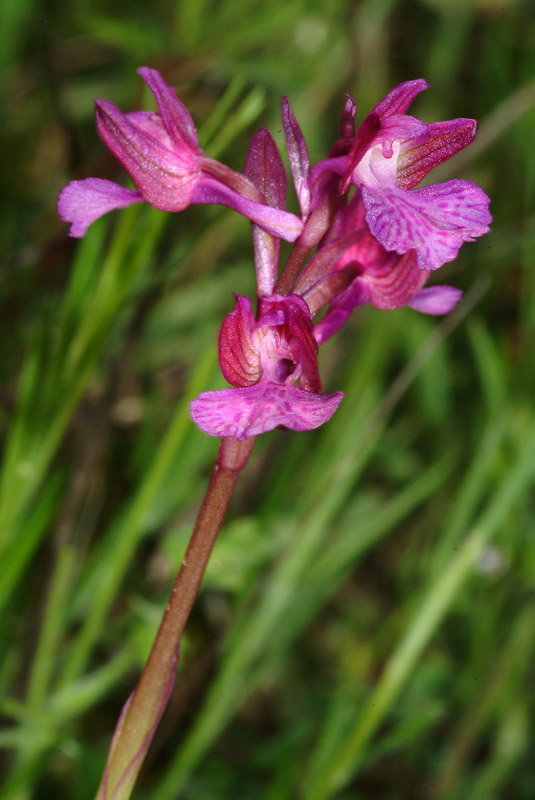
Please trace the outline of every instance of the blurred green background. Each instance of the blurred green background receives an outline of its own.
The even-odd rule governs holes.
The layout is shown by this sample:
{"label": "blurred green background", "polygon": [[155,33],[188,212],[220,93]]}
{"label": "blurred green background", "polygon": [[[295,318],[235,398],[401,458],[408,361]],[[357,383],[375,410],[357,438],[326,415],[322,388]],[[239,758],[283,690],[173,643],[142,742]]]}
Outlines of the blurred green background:
{"label": "blurred green background", "polygon": [[2,296],[1,417],[3,456],[0,490],[1,800],[90,800],[96,789],[116,720],[145,660],[204,491],[217,445],[189,422],[187,401],[201,391],[222,386],[215,346],[219,323],[233,305],[232,292],[251,293],[254,283],[249,223],[226,210],[202,207],[171,216],[137,205],[97,222],[82,242],[70,240],[55,211],[56,194],[69,179],[96,176],[124,182],[125,176],[95,133],[92,99],[101,96],[128,110],[152,107],[135,69],[143,64],[159,69],[192,111],[206,153],[241,170],[249,138],[264,123],[281,145],[280,96],[288,94],[315,161],[324,158],[337,132],[345,91],[357,97],[359,119],[398,82],[424,76],[432,85],[410,110],[427,122],[464,115],[481,121],[477,141],[432,177],[477,180],[492,198],[493,233],[463,248],[457,261],[443,267],[438,280],[464,289],[464,303],[443,322],[406,309],[388,313],[364,307],[320,356],[325,389],[347,394],[331,424],[307,434],[276,432],[261,437],[237,491],[188,628],[175,689],[133,796],[155,800],[321,800],[330,797],[352,800],[531,800],[535,797],[534,734],[535,420],[534,326],[535,34],[533,7],[529,2],[350,0],[167,0],[115,2],[104,0],[6,0],[0,5],[2,113]]}

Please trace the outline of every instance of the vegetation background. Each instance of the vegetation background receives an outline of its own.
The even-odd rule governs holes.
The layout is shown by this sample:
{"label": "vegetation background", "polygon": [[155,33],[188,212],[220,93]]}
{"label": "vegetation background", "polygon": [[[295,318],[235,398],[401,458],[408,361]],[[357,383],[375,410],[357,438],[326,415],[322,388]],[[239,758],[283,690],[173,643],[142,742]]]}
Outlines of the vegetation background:
{"label": "vegetation background", "polygon": [[126,178],[95,133],[92,98],[108,98],[126,111],[151,106],[135,68],[145,64],[159,69],[192,111],[207,153],[241,169],[250,136],[265,123],[281,141],[280,96],[288,94],[315,161],[324,157],[336,134],[345,91],[356,96],[360,119],[393,85],[424,76],[433,87],[415,102],[415,114],[428,121],[466,115],[481,120],[477,142],[442,168],[439,177],[477,180],[492,198],[493,231],[440,270],[440,280],[465,290],[463,304],[443,322],[406,309],[385,313],[364,307],[321,355],[326,390],[347,392],[339,412],[326,427],[306,434],[274,432],[260,439],[236,495],[189,625],[173,696],[133,796],[155,800],[324,800],[531,800],[535,796],[534,737],[535,419],[534,331],[535,35],[533,5],[519,0],[284,0],[122,0],[7,0],[0,5],[2,114],[1,268],[2,348],[0,361],[3,462],[0,486],[1,800],[90,800],[96,789],[117,716],[144,663],[209,475],[217,444],[189,422],[186,402],[200,391],[221,386],[215,343],[220,321],[232,306],[232,291],[248,294],[254,285],[248,221],[221,209],[200,208],[169,216],[137,205],[96,223],[82,242],[70,240],[54,209],[57,193],[68,180],[90,176]]}

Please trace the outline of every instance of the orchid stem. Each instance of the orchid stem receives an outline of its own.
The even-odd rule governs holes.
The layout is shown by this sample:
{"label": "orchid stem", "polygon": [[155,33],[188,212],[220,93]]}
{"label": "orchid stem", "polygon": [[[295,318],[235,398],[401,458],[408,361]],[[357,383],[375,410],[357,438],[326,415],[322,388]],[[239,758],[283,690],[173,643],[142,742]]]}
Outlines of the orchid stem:
{"label": "orchid stem", "polygon": [[145,755],[170,695],[175,675],[181,639],[215,542],[223,521],[239,475],[248,460],[254,444],[254,437],[240,443],[232,437],[222,439],[212,475],[184,558],[175,582],[150,654],[136,689],[124,707],[113,737],[103,777],[95,800],[126,800],[130,795]]}

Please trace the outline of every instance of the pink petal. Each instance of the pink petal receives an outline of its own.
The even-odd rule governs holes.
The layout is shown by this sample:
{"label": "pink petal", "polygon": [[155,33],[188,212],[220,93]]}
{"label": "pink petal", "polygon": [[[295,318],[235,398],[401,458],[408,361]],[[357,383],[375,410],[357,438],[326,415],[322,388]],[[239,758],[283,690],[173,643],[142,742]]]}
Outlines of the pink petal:
{"label": "pink petal", "polygon": [[151,137],[158,143],[172,152],[175,148],[175,144],[171,138],[164,124],[161,116],[155,112],[145,111],[130,112],[124,115],[126,119],[130,122],[141,132]]}
{"label": "pink petal", "polygon": [[129,190],[109,181],[96,178],[88,178],[83,180],[70,182],[61,192],[58,199],[58,213],[63,221],[72,223],[69,235],[78,238],[84,236],[90,224],[103,215],[115,209],[123,208],[143,200],[141,194],[137,191]]}
{"label": "pink petal", "polygon": [[286,141],[287,148],[295,189],[303,219],[307,219],[310,209],[310,199],[309,180],[310,164],[308,150],[304,137],[291,108],[287,97],[283,95],[282,104],[282,120]]}
{"label": "pink petal", "polygon": [[113,154],[129,173],[146,202],[161,210],[171,212],[183,210],[190,205],[193,192],[200,175],[197,154],[188,147],[179,147],[174,143],[171,151],[162,141],[161,135],[154,137],[158,125],[153,120],[152,133],[146,133],[140,126],[140,120],[144,120],[144,125],[148,123],[148,117],[125,115],[111,103],[97,99],[97,126],[100,136]]}
{"label": "pink petal", "polygon": [[386,249],[402,254],[411,249],[416,249],[418,266],[423,269],[432,270],[455,258],[463,242],[471,241],[487,232],[492,218],[488,210],[489,199],[477,185],[467,181],[455,180],[410,191],[384,188],[378,191],[366,187],[362,187],[362,196],[367,210],[366,219],[373,234]]}
{"label": "pink petal", "polygon": [[310,430],[319,426],[326,422],[332,417],[343,397],[343,392],[323,395],[311,393],[290,384],[260,383],[253,387],[204,392],[190,404],[191,416],[196,425],[208,435],[220,437],[233,436],[242,441],[280,426],[299,431]]}
{"label": "pink petal", "polygon": [[369,294],[369,302],[375,307],[381,310],[392,310],[407,305],[423,286],[429,276],[428,272],[419,268],[417,264],[415,251],[411,250],[400,256],[392,252],[388,253],[383,250],[383,258],[374,265],[367,268],[362,277],[366,284]]}
{"label": "pink petal", "polygon": [[454,287],[448,286],[436,286],[423,289],[417,294],[413,298],[407,305],[412,308],[420,312],[435,315],[443,315],[451,311],[460,300],[462,295],[462,291]]}
{"label": "pink petal", "polygon": [[257,343],[253,341],[253,334],[256,323],[251,307],[251,302],[247,297],[236,296],[236,308],[224,319],[219,336],[219,359],[221,370],[226,380],[233,385],[239,387],[246,387],[258,382],[261,376],[260,357]]}
{"label": "pink petal", "polygon": [[[251,182],[261,193],[267,205],[284,210],[286,202],[286,174],[283,163],[277,148],[267,128],[262,128],[250,144],[245,164],[244,173]],[[258,292],[259,296],[267,296],[273,291],[277,278],[280,240],[255,225],[253,231],[253,238]]]}
{"label": "pink petal", "polygon": [[267,232],[285,240],[292,242],[296,240],[302,229],[302,222],[293,214],[248,199],[234,190],[225,185],[219,180],[203,174],[201,179],[194,192],[192,202],[198,204],[220,204],[231,208],[248,218]]}
{"label": "pink petal", "polygon": [[383,100],[371,111],[382,118],[387,118],[394,115],[403,114],[409,107],[417,95],[428,88],[429,84],[423,79],[416,79],[418,80],[409,81],[402,83],[389,92]]}
{"label": "pink petal", "polygon": [[198,149],[198,139],[194,123],[188,111],[178,98],[174,89],[166,83],[158,71],[145,67],[138,69],[138,73],[149,87],[155,98],[165,126],[170,136],[176,144],[193,149]]}
{"label": "pink petal", "polygon": [[356,307],[368,301],[368,290],[363,280],[358,277],[347,289],[340,294],[332,304],[324,318],[315,326],[314,333],[318,345],[322,345],[340,330]]}
{"label": "pink petal", "polygon": [[284,209],[286,204],[286,187],[287,179],[283,163],[276,145],[268,129],[262,128],[251,141],[248,151],[245,164],[244,173],[255,187],[260,191],[268,205],[274,208]]}
{"label": "pink petal", "polygon": [[432,169],[450,158],[457,152],[471,143],[476,135],[477,124],[475,120],[463,118],[429,124],[428,126],[429,140],[401,153],[398,162],[397,185],[403,189],[410,189],[417,185],[428,173]]}

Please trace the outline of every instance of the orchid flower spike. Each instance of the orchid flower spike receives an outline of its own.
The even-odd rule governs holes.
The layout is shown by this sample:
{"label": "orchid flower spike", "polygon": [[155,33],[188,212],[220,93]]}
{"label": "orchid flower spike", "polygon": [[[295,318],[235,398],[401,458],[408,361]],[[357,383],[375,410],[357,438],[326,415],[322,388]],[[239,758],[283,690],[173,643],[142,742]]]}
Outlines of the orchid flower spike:
{"label": "orchid flower spike", "polygon": [[137,71],[153,93],[159,112],[138,111],[125,114],[108,101],[96,100],[96,120],[99,134],[112,153],[128,172],[137,188],[133,191],[107,180],[92,178],[71,182],[61,192],[58,203],[58,213],[63,220],[71,223],[70,236],[83,237],[90,224],[109,211],[144,201],[161,210],[171,212],[182,211],[191,204],[218,204],[229,207],[248,218],[264,230],[284,240],[295,241],[302,229],[302,223],[296,216],[268,205],[262,193],[243,175],[218,162],[206,157],[201,150],[192,118],[173,90],[156,70],[143,67]]}
{"label": "orchid flower spike", "polygon": [[429,86],[421,79],[403,83],[390,92],[368,115],[356,133],[351,131],[355,110],[354,101],[350,97],[342,114],[343,138],[336,143],[329,159],[316,166],[315,173],[330,169],[342,176],[342,193],[352,185],[360,191],[366,211],[366,220],[373,235],[386,250],[402,255],[414,249],[418,267],[425,270],[433,270],[454,259],[463,242],[470,241],[488,232],[491,219],[488,209],[489,199],[479,186],[469,181],[455,180],[414,189],[431,169],[445,161],[473,140],[476,132],[476,120],[459,119],[427,124],[405,113],[416,96]]}
{"label": "orchid flower spike", "polygon": [[[322,394],[317,362],[318,347],[338,331],[356,307],[368,302],[382,311],[407,306],[426,314],[448,314],[463,294],[452,286],[425,287],[430,272],[455,257],[462,243],[489,231],[488,197],[473,183],[459,180],[420,189],[413,189],[429,170],[471,142],[475,134],[475,121],[461,119],[428,125],[404,113],[416,95],[428,85],[422,80],[400,84],[377,106],[355,133],[355,101],[348,95],[341,119],[342,139],[336,143],[329,158],[310,169],[307,145],[286,98],[282,99],[282,118],[292,175],[304,226],[283,274],[277,283],[279,237],[253,224],[258,303],[256,317],[249,299],[236,295],[236,307],[223,322],[219,339],[219,361],[224,376],[234,388],[205,392],[190,404],[192,420],[208,435],[244,440],[277,427],[308,431],[329,420],[342,400],[342,393]],[[252,140],[244,172],[272,208],[285,209],[286,176],[280,156],[269,132],[265,128]],[[314,326],[312,317],[328,304],[326,315]],[[349,200],[347,192],[351,184],[356,189]],[[304,263],[314,247],[317,253]]]}

